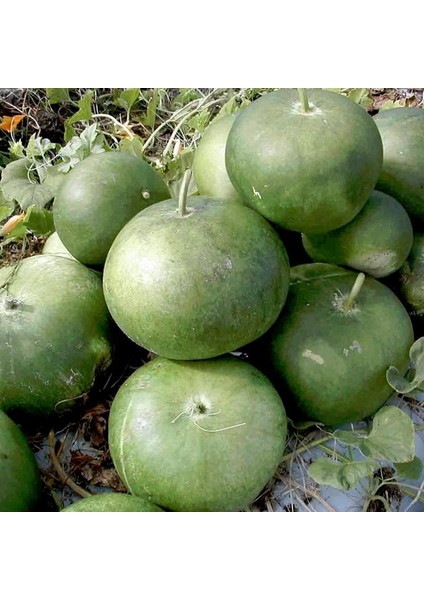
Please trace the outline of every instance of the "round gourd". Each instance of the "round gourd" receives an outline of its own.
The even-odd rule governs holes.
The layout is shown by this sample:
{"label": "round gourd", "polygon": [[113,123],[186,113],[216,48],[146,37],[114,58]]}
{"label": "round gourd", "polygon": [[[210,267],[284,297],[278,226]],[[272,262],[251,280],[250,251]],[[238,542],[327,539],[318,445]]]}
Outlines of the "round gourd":
{"label": "round gourd", "polygon": [[244,509],[254,500],[275,473],[284,452],[287,428],[287,420],[284,407],[278,394],[267,378],[254,367],[236,357],[227,356],[203,361],[172,361],[158,357],[135,371],[119,390],[112,404],[109,420],[109,444],[112,459],[121,479],[132,493],[173,511],[236,511]]}
{"label": "round gourd", "polygon": [[393,365],[405,374],[409,361],[409,350],[414,340],[411,321],[402,303],[388,287],[371,277],[351,272],[339,267],[322,263],[292,267],[290,289],[286,304],[278,320],[261,342],[261,350],[272,371],[271,379],[277,387],[287,391],[286,409],[297,418],[315,421],[331,426],[360,420],[376,412],[393,392],[386,380],[386,370]]}
{"label": "round gourd", "polygon": [[17,512],[28,511],[34,508],[39,498],[41,486],[38,467],[34,456],[26,438],[16,423],[0,410],[0,512]]}
{"label": "round gourd", "polygon": [[236,114],[230,114],[211,123],[205,132],[199,143],[194,156],[193,167],[193,175],[199,194],[202,195],[224,199],[241,201],[229,178],[226,170],[225,161],[225,148],[229,132],[236,118]]}
{"label": "round gourd", "polygon": [[382,171],[375,187],[380,190],[396,198],[404,207],[412,218],[424,223],[424,112],[421,108],[401,107],[380,112],[374,116],[374,121],[378,128],[383,142],[384,155]]}
{"label": "round gourd", "polygon": [[70,253],[64,245],[58,236],[57,232],[53,232],[48,238],[45,243],[41,254],[51,254],[71,259],[76,260]]}
{"label": "round gourd", "polygon": [[142,498],[122,493],[113,493],[107,493],[97,494],[92,496],[83,498],[65,508],[60,512],[164,512],[161,508]]}
{"label": "round gourd", "polygon": [[158,172],[143,159],[124,152],[105,152],[100,154],[91,155],[79,163],[66,175],[54,201],[53,210],[55,229],[66,248],[79,261],[88,265],[103,265],[108,251],[115,237],[126,223],[142,209],[154,203],[170,197],[169,191]]}
{"label": "round gourd", "polygon": [[111,358],[111,342],[109,316],[104,300],[100,276],[75,260],[46,254],[26,258],[16,265],[0,268],[0,323],[0,409],[7,411],[15,409],[44,416],[71,405],[73,400],[91,388],[97,374],[110,364]]}
{"label": "round gourd", "polygon": [[295,89],[287,89],[269,93],[251,103],[237,118],[229,134],[226,147],[226,167],[231,181],[245,203],[256,210],[270,221],[285,229],[308,233],[322,233],[341,227],[353,219],[362,208],[373,190],[381,170],[382,160],[382,142],[377,128],[370,115],[361,107],[342,95],[333,92],[317,89],[307,91],[308,105]]}
{"label": "round gourd", "polygon": [[377,278],[386,277],[398,270],[404,263],[411,249],[413,241],[413,231],[411,222],[407,213],[400,203],[390,196],[378,191],[374,191],[362,210],[353,220],[343,227],[323,234],[303,234],[302,238],[304,247],[309,256],[315,261],[347,266]]}
{"label": "round gourd", "polygon": [[284,245],[274,230],[258,213],[236,202],[191,196],[186,214],[181,216],[174,200],[158,203],[142,211],[125,226],[114,241],[105,264],[103,279],[105,298],[112,317],[125,334],[136,343],[155,353],[168,358],[183,360],[205,359],[233,351],[261,336],[274,323],[285,302],[289,283],[289,267]]}

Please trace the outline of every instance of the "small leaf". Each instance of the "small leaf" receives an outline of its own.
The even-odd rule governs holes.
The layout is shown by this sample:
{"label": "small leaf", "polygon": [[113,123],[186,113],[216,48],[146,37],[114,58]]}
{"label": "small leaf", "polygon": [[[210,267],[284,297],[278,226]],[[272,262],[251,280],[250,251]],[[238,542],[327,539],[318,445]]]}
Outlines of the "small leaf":
{"label": "small leaf", "polygon": [[137,157],[140,157],[144,159],[143,146],[142,140],[139,136],[135,136],[131,139],[125,138],[121,139],[119,143],[120,151],[129,153]]}
{"label": "small leaf", "polygon": [[386,373],[386,378],[390,386],[399,393],[404,394],[409,394],[414,390],[419,390],[424,382],[424,337],[421,337],[414,342],[411,347],[409,353],[414,372],[413,378],[402,377],[396,367],[390,366]]}
{"label": "small leaf", "polygon": [[148,101],[146,112],[146,116],[140,117],[140,122],[147,126],[149,129],[153,129],[156,122],[156,118],[157,108],[159,104],[160,98],[160,89],[154,89],[152,97]]}
{"label": "small leaf", "polygon": [[69,102],[70,100],[69,92],[69,88],[46,88],[46,92],[48,100],[51,105],[57,104],[63,102]]}
{"label": "small leaf", "polygon": [[345,463],[337,462],[327,458],[321,457],[314,461],[309,468],[309,474],[319,485],[327,485],[342,490],[348,490],[354,488],[362,478],[373,473],[376,466],[375,461],[352,461]]}
{"label": "small leaf", "polygon": [[369,94],[369,90],[366,88],[355,88],[348,92],[348,93],[347,97],[356,103],[361,104],[362,104]]}
{"label": "small leaf", "polygon": [[0,129],[9,133],[14,131],[19,123],[24,119],[25,115],[15,115],[13,116],[5,116],[4,115],[3,120],[0,124]]}
{"label": "small leaf", "polygon": [[140,88],[129,88],[121,92],[118,98],[116,98],[115,103],[119,106],[130,112],[134,104],[138,101],[140,94]]}
{"label": "small leaf", "polygon": [[43,208],[39,208],[36,206],[31,206],[28,210],[26,216],[23,221],[23,223],[27,228],[29,230],[37,235],[47,235],[55,230],[55,226],[54,228],[53,216],[52,212]]}
{"label": "small leaf", "polygon": [[199,113],[195,114],[192,118],[188,120],[187,124],[197,132],[203,134],[210,120],[211,114],[209,110],[205,109]]}
{"label": "small leaf", "polygon": [[13,208],[12,208],[8,205],[0,205],[0,222],[6,218],[13,212]]}
{"label": "small leaf", "polygon": [[5,198],[10,201],[13,200],[17,202],[23,210],[27,210],[32,204],[42,208],[54,197],[50,186],[45,183],[39,183],[33,180],[30,173],[31,161],[24,158],[9,163],[2,171],[1,188]]}
{"label": "small leaf", "polygon": [[413,461],[415,454],[415,434],[413,422],[407,414],[400,409],[394,406],[385,406],[375,414],[372,424],[372,429],[367,438],[363,439],[359,447],[365,455],[378,460],[387,460],[399,463],[403,463]]}
{"label": "small leaf", "polygon": [[79,109],[76,113],[67,119],[64,124],[65,128],[65,141],[68,142],[72,137],[76,135],[76,131],[73,127],[73,124],[79,121],[89,121],[92,117],[91,103],[94,92],[93,90],[88,90],[86,94],[77,102]]}
{"label": "small leaf", "polygon": [[412,480],[419,480],[423,471],[424,466],[423,462],[419,457],[415,456],[413,460],[409,462],[403,463],[394,463],[397,473],[401,478]]}

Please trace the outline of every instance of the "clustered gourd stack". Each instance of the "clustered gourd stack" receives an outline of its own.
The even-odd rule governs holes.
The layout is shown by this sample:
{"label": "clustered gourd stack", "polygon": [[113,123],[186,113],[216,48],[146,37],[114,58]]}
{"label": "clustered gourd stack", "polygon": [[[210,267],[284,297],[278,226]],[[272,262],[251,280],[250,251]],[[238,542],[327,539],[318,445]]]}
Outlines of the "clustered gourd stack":
{"label": "clustered gourd stack", "polygon": [[0,490],[0,510],[28,510],[36,502],[39,486],[35,461],[18,427],[5,412],[50,415],[71,404],[92,387],[98,374],[109,366],[116,351],[114,324],[131,340],[157,356],[134,372],[117,392],[109,417],[109,446],[114,465],[130,494],[107,494],[79,502],[68,510],[118,510],[229,511],[246,509],[273,476],[284,454],[288,419],[313,421],[332,426],[370,417],[392,394],[385,375],[390,365],[405,374],[414,334],[410,314],[419,315],[423,308],[420,222],[424,220],[423,110],[403,107],[372,116],[341,94],[317,90],[282,90],[264,95],[242,111],[213,121],[199,144],[192,170],[199,194],[186,198],[190,174],[185,174],[177,201],[173,199],[157,171],[142,159],[122,152],[107,152],[87,158],[68,173],[53,206],[56,233],[46,243],[44,253],[0,270],[0,451],[0,475],[7,484]]}

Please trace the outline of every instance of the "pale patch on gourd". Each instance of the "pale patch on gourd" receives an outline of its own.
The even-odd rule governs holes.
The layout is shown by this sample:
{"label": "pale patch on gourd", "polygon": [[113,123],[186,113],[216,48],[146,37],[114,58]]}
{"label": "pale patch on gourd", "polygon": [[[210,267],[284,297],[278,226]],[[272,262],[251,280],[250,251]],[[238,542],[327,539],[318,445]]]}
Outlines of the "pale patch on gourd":
{"label": "pale patch on gourd", "polygon": [[306,113],[300,101],[296,101],[292,104],[293,110],[293,112],[300,114],[306,117],[315,115],[322,114],[322,110],[320,108],[313,104],[313,102],[309,99],[308,101],[309,109]]}
{"label": "pale patch on gourd", "polygon": [[357,270],[362,270],[375,277],[383,277],[397,270],[398,266],[398,256],[392,249],[372,254],[371,255],[363,257],[358,260],[350,261],[350,266]]}
{"label": "pale patch on gourd", "polygon": [[362,348],[360,344],[357,340],[353,340],[352,344],[347,348],[344,348],[343,350],[343,354],[346,356],[348,356],[351,351],[355,351],[356,350],[360,355],[362,352]]}
{"label": "pale patch on gourd", "polygon": [[302,354],[302,356],[311,360],[321,365],[325,362],[323,358],[321,356],[314,353],[309,349],[305,349],[305,350]]}
{"label": "pale patch on gourd", "polygon": [[150,194],[148,190],[144,190],[142,194],[142,197],[147,200],[148,199],[150,198]]}

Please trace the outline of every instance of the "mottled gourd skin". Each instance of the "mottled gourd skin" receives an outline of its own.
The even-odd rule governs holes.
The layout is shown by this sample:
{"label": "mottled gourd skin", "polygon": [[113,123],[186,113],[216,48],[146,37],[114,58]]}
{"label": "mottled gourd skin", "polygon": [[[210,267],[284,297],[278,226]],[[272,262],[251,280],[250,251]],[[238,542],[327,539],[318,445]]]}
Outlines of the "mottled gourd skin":
{"label": "mottled gourd skin", "polygon": [[105,298],[112,317],[125,334],[140,346],[167,358],[182,360],[192,360],[209,358],[233,351],[261,336],[276,320],[285,302],[289,283],[289,265],[284,245],[275,231],[258,213],[236,202],[191,196],[188,200],[188,214],[180,218],[175,201],[164,201],[146,209],[133,218],[120,233],[113,244],[105,264],[103,279]]}
{"label": "mottled gourd skin", "polygon": [[41,254],[51,254],[71,259],[76,260],[70,253],[64,245],[58,236],[57,232],[53,232],[48,238],[45,243]]}
{"label": "mottled gourd skin", "polygon": [[424,223],[424,110],[420,108],[406,107],[401,107],[380,112],[373,117],[378,128],[383,142],[384,156],[382,170],[376,188],[396,198],[404,207],[412,219],[422,224]]}
{"label": "mottled gourd skin", "polygon": [[96,375],[109,365],[111,358],[110,318],[104,299],[100,276],[75,260],[47,254],[26,258],[18,265],[0,268],[0,410],[17,410],[41,416],[53,414],[71,406],[73,400],[92,387]]}
{"label": "mottled gourd skin", "polygon": [[41,487],[38,467],[34,456],[26,438],[16,423],[0,410],[0,512],[17,512],[28,511],[34,508],[39,498]]}
{"label": "mottled gourd skin", "polygon": [[424,334],[424,233],[415,233],[413,245],[410,254],[399,272],[398,280],[396,290],[407,308],[413,322],[417,338]]}
{"label": "mottled gourd skin", "polygon": [[329,426],[358,421],[378,410],[393,392],[386,380],[386,372],[389,366],[395,366],[405,374],[409,360],[408,350],[414,341],[412,325],[406,309],[391,290],[373,278],[367,276],[351,310],[347,312],[341,308],[343,301],[349,294],[357,275],[340,267],[319,263],[293,267],[288,299],[279,319],[263,340],[262,349],[272,368],[271,379],[279,390],[282,386],[289,395],[285,404],[289,413],[295,414],[296,418],[317,421]]}
{"label": "mottled gourd skin", "polygon": [[314,261],[323,262],[350,267],[378,278],[389,276],[402,266],[410,252],[413,241],[413,231],[410,219],[406,211],[398,201],[382,192],[374,191],[362,210],[352,221],[343,227],[324,234],[303,234],[302,239],[305,250]]}
{"label": "mottled gourd skin", "polygon": [[137,497],[122,493],[103,493],[83,498],[75,502],[64,509],[60,512],[164,512],[161,508],[142,498]]}
{"label": "mottled gourd skin", "polygon": [[237,114],[230,114],[212,123],[206,130],[198,145],[194,157],[192,170],[197,189],[200,195],[231,200],[241,201],[228,176],[225,164],[225,148],[229,132],[236,118]]}
{"label": "mottled gourd skin", "polygon": [[204,361],[171,361],[159,357],[139,368],[121,387],[112,404],[109,420],[109,444],[112,459],[121,479],[132,493],[173,511],[236,511],[246,509],[273,476],[283,456],[287,431],[287,420],[284,407],[280,397],[267,378],[253,366],[232,355]]}
{"label": "mottled gourd skin", "polygon": [[144,160],[123,152],[107,152],[90,156],[75,166],[67,175],[56,196],[53,207],[54,224],[57,232],[64,245],[75,258],[84,264],[92,266],[103,265],[113,240],[122,228],[133,216],[146,207],[156,202],[170,198],[170,192],[158,172]]}
{"label": "mottled gourd skin", "polygon": [[362,208],[373,190],[381,170],[383,153],[381,139],[375,123],[364,109],[342,95],[324,90],[307,90],[311,112],[303,112],[297,90],[281,90],[264,95],[241,112],[230,131],[226,147],[226,167],[231,181],[245,203],[255,209],[270,221],[285,229],[308,233],[322,233],[341,227],[353,219]]}

